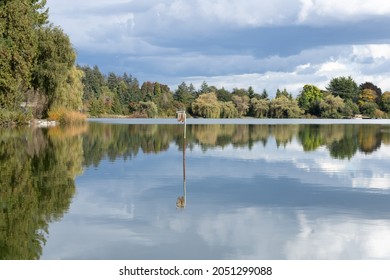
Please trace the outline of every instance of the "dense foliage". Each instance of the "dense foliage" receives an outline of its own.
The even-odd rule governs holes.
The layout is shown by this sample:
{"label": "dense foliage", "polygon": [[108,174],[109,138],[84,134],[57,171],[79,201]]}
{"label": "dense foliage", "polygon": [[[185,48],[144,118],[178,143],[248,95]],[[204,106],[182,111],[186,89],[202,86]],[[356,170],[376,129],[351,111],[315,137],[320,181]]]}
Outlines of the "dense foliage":
{"label": "dense foliage", "polygon": [[390,92],[382,93],[381,89],[370,82],[366,82],[358,86],[351,77],[338,77],[331,80],[326,90],[322,90],[314,85],[306,84],[295,99],[286,89],[275,91],[275,98],[269,98],[267,90],[264,89],[262,93],[256,93],[251,86],[247,89],[235,88],[231,91],[221,88],[210,86],[204,81],[198,90],[192,84],[188,85],[184,82],[178,85],[177,89],[173,91],[166,85],[156,82],[145,82],[140,85],[137,79],[125,72],[121,77],[112,72],[105,76],[97,66],[92,67],[88,66],[79,67],[84,73],[82,81],[84,85],[83,108],[89,115],[94,116],[124,115],[132,117],[174,117],[177,110],[186,109],[193,117],[212,118],[240,118],[244,117],[265,118],[350,118],[358,116],[370,118],[385,118],[390,116]]}
{"label": "dense foliage", "polygon": [[19,124],[17,120],[21,119],[20,115],[25,115],[27,120],[32,117],[40,118],[46,117],[50,109],[61,107],[70,110],[78,110],[82,109],[83,86],[81,80],[83,73],[75,67],[76,54],[67,35],[58,27],[51,25],[48,21],[48,11],[45,7],[47,0],[8,0],[0,2],[0,108],[4,115],[17,117],[7,119],[1,118],[1,125]]}
{"label": "dense foliage", "polygon": [[0,260],[21,259],[39,259],[42,253],[42,248],[46,241],[48,233],[48,224],[53,221],[59,220],[67,211],[75,192],[75,177],[82,173],[83,156],[81,135],[76,135],[71,131],[64,131],[57,126],[49,131],[37,129],[11,129],[0,128],[0,189]]}

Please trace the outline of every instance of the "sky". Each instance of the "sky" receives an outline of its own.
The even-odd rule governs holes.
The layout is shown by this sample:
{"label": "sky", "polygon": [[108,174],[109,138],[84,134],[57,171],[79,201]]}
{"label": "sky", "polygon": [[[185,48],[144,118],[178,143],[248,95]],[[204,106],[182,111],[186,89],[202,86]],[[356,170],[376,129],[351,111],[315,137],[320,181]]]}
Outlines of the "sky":
{"label": "sky", "polygon": [[181,82],[192,83],[198,89],[204,80],[209,85],[227,89],[252,87],[260,93],[265,89],[273,97],[277,88],[284,88],[297,95],[305,84],[313,84],[324,90],[333,77],[350,76],[359,84],[369,81],[381,87],[383,91],[390,91],[390,0],[351,0],[347,1],[331,0],[187,0],[47,0],[51,22],[55,25],[60,25],[69,36],[78,54],[77,63],[83,65],[98,66],[103,73],[131,74],[141,82],[154,81],[169,85],[174,91]]}

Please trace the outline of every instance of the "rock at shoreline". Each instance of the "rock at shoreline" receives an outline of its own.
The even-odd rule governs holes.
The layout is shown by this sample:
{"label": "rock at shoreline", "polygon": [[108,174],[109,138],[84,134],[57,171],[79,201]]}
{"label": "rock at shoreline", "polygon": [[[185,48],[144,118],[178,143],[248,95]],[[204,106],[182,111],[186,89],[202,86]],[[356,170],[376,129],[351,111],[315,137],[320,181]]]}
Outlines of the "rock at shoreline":
{"label": "rock at shoreline", "polygon": [[38,127],[52,127],[57,125],[57,122],[56,121],[44,120],[34,120],[32,123],[33,126]]}

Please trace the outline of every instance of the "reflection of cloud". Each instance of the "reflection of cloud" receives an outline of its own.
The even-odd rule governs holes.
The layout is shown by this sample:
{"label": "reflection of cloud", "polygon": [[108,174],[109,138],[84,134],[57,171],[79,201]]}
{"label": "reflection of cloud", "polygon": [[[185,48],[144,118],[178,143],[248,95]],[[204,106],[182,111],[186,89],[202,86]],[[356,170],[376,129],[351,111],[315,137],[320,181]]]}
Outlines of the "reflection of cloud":
{"label": "reflection of cloud", "polygon": [[[361,153],[356,153],[352,160],[343,160],[331,158],[328,150],[324,147],[320,147],[316,151],[304,153],[301,144],[294,140],[284,148],[277,148],[275,143],[268,141],[266,148],[260,143],[256,143],[251,150],[244,148],[239,148],[228,145],[223,148],[212,148],[208,150],[206,154],[197,147],[192,152],[192,156],[199,157],[228,158],[233,160],[262,161],[269,163],[291,163],[296,169],[287,168],[273,169],[265,169],[257,168],[255,163],[252,169],[247,169],[244,174],[248,178],[264,173],[268,176],[275,177],[285,176],[298,179],[303,183],[308,183],[316,185],[322,185],[338,187],[352,187],[386,189],[390,188],[388,168],[390,164],[390,146],[382,146],[379,150],[369,155]],[[227,176],[233,177],[237,176],[242,176],[243,173],[235,172],[236,165],[232,165],[228,173],[226,167],[222,172]],[[197,171],[198,174],[210,174],[218,171],[213,169]],[[300,170],[303,172],[296,172]]]}
{"label": "reflection of cloud", "polygon": [[388,259],[390,256],[390,222],[387,220],[354,220],[349,217],[342,216],[315,218],[310,219],[303,211],[297,215],[300,228],[300,232],[293,238],[286,243],[286,254],[288,259]]}
{"label": "reflection of cloud", "polygon": [[283,251],[284,241],[290,234],[294,234],[295,230],[294,222],[282,212],[278,210],[269,211],[256,208],[246,208],[231,212],[219,213],[205,217],[197,221],[198,225],[198,233],[212,247],[228,247],[228,255],[224,258],[239,259],[284,259]]}
{"label": "reflection of cloud", "polygon": [[352,186],[355,187],[363,188],[382,189],[390,189],[390,174],[388,173],[378,173],[380,174],[375,174],[371,177],[370,178],[364,177],[356,177],[352,179]]}
{"label": "reflection of cloud", "polygon": [[228,246],[232,252],[229,258],[248,259],[278,258],[287,259],[388,259],[390,255],[390,222],[386,220],[354,220],[347,216],[334,216],[318,217],[306,214],[304,210],[298,212],[293,220],[283,212],[270,211],[266,209],[250,208],[252,209],[241,209],[233,213],[221,213],[215,216],[200,221],[199,232],[204,239],[212,246]]}

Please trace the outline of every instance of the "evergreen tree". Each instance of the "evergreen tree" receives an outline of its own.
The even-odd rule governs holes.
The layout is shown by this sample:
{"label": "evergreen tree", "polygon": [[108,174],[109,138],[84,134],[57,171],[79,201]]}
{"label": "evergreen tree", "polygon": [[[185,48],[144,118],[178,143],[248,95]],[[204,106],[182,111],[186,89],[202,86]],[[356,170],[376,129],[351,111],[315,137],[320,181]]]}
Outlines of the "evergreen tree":
{"label": "evergreen tree", "polygon": [[357,101],[359,94],[359,89],[355,81],[350,76],[348,77],[340,76],[342,77],[333,78],[326,89],[331,92],[334,96],[338,96],[345,100],[349,99],[355,102]]}
{"label": "evergreen tree", "polygon": [[19,0],[0,1],[0,64],[1,68],[0,75],[0,107],[11,109],[17,108],[22,100],[24,92],[30,87],[31,74],[37,50],[37,36],[35,28],[42,23],[39,16],[39,12],[33,8],[38,8],[40,2],[37,1]]}
{"label": "evergreen tree", "polygon": [[268,93],[266,89],[263,89],[263,91],[261,95],[260,94],[261,99],[268,99]]}

